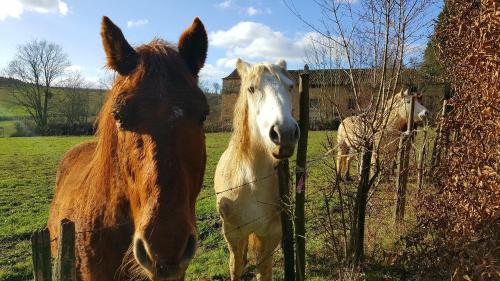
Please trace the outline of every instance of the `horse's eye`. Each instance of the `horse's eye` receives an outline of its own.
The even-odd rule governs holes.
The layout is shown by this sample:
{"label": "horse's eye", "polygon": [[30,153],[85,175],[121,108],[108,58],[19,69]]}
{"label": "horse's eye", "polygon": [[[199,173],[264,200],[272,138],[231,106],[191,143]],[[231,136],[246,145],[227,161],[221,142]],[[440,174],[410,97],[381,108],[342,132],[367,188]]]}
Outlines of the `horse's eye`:
{"label": "horse's eye", "polygon": [[250,86],[248,89],[249,92],[253,94],[255,91],[255,90],[254,86]]}
{"label": "horse's eye", "polygon": [[202,123],[206,121],[207,117],[207,115],[206,114],[202,114],[200,117],[199,121],[201,122],[199,123]]}

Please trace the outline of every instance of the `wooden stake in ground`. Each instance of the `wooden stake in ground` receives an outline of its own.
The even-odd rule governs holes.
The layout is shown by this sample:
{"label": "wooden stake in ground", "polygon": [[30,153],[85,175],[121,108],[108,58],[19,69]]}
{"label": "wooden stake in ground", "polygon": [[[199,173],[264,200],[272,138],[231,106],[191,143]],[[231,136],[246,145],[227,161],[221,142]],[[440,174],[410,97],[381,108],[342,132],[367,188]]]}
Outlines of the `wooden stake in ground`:
{"label": "wooden stake in ground", "polygon": [[446,115],[448,104],[446,99],[444,99],[443,102],[441,114],[440,118],[438,122],[438,126],[434,142],[433,150],[432,152],[431,167],[434,168],[439,163],[441,156],[441,139],[443,136],[442,124]]}
{"label": "wooden stake in ground", "polygon": [[425,168],[425,164],[427,152],[427,124],[425,124],[424,127],[423,134],[424,134],[422,147],[419,154],[418,163],[417,170],[418,168],[417,181],[417,190],[419,196],[423,186],[424,182]]}
{"label": "wooden stake in ground", "polygon": [[306,179],[307,173],[306,169],[307,157],[308,130],[309,126],[309,77],[308,68],[307,64],[304,68],[304,73],[300,74],[299,81],[300,105],[300,112],[299,127],[301,133],[297,149],[296,176],[296,186],[295,219],[296,252],[296,280],[301,281],[305,280],[305,217],[304,210],[306,186]]}
{"label": "wooden stake in ground", "polygon": [[32,251],[33,270],[34,280],[37,281],[51,281],[52,276],[51,259],[50,237],[48,227],[42,230],[38,230],[33,233],[31,237]]}
{"label": "wooden stake in ground", "polygon": [[409,159],[412,141],[412,137],[414,125],[414,116],[415,96],[412,96],[409,113],[408,120],[407,131],[401,135],[398,152],[398,164],[397,171],[398,177],[396,183],[397,192],[396,195],[395,220],[395,225],[400,226],[404,219],[405,206],[406,202],[406,191],[407,187],[409,163]]}
{"label": "wooden stake in ground", "polygon": [[289,164],[288,160],[283,160],[279,162],[277,169],[278,171],[279,188],[281,203],[281,221],[283,237],[282,238],[282,247],[284,258],[284,265],[285,281],[295,281],[294,260],[293,229],[293,224],[291,214],[290,192],[289,187],[290,172],[289,171]]}
{"label": "wooden stake in ground", "polygon": [[53,281],[76,281],[76,274],[75,251],[75,226],[73,222],[64,218],[61,222],[60,230],[60,234],[58,240],[58,254],[54,266],[54,270]]}

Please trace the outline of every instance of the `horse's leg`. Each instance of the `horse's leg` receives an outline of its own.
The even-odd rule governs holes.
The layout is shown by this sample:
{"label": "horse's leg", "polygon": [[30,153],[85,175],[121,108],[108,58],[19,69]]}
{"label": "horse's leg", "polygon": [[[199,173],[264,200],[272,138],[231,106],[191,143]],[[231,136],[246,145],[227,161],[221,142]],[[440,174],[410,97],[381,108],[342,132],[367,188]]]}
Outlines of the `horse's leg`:
{"label": "horse's leg", "polygon": [[343,165],[344,157],[342,154],[342,150],[341,152],[340,148],[337,154],[337,176],[338,176],[341,181],[342,179],[342,170]]}
{"label": "horse's leg", "polygon": [[237,233],[229,233],[230,229],[234,229],[235,228],[228,227],[227,224],[224,224],[224,233],[228,232],[228,235],[224,234],[226,241],[227,241],[230,254],[230,272],[231,280],[234,281],[240,280],[245,268],[247,260],[246,255],[247,257],[248,236],[246,235],[242,236]]}
{"label": "horse's leg", "polygon": [[259,235],[254,235],[254,239],[258,240],[258,246],[255,250],[256,255],[257,281],[272,281],[273,254],[276,248],[281,240],[281,231],[278,235],[269,235],[262,237],[257,236]]}
{"label": "horse's leg", "polygon": [[345,172],[344,179],[348,181],[351,180],[350,171],[351,162],[352,158],[349,151],[348,150],[348,155],[344,158],[346,158],[345,163]]}
{"label": "horse's leg", "polygon": [[337,164],[338,164],[337,171],[338,175],[342,181],[342,179],[346,179],[349,175],[349,149],[346,144],[347,143],[343,142],[341,144],[340,142],[338,149],[339,149],[338,153],[338,157]]}

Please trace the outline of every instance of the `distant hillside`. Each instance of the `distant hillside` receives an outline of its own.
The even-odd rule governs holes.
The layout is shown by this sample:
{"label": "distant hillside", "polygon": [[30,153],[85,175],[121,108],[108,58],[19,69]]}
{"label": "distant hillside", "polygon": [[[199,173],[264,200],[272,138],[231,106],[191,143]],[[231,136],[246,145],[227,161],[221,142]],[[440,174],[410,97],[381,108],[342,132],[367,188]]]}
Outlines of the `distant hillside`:
{"label": "distant hillside", "polygon": [[23,82],[19,80],[11,78],[3,77],[0,76],[0,87],[11,87],[17,84],[22,84]]}
{"label": "distant hillside", "polygon": [[[27,117],[28,115],[24,109],[20,106],[16,104],[14,99],[12,95],[13,90],[15,86],[24,83],[18,80],[4,77],[0,77],[0,120],[12,119],[16,119],[22,117]],[[105,90],[99,89],[90,89],[90,109],[91,115],[95,115],[99,111],[102,104],[104,100],[105,94]],[[64,91],[66,89],[55,87],[53,91],[55,95]]]}

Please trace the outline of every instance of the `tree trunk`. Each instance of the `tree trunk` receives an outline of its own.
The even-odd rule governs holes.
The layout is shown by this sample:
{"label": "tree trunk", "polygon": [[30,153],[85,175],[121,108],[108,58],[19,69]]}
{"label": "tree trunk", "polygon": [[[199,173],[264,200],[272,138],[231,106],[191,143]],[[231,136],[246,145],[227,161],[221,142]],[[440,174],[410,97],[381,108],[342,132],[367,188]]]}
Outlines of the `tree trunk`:
{"label": "tree trunk", "polygon": [[370,185],[369,177],[370,177],[372,150],[373,144],[371,144],[367,147],[363,147],[363,150],[361,154],[361,169],[355,202],[352,228],[350,235],[350,262],[353,267],[357,268],[362,263],[364,254],[364,234],[366,210],[367,198]]}

